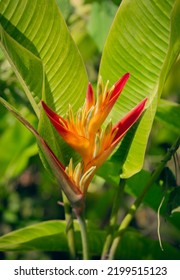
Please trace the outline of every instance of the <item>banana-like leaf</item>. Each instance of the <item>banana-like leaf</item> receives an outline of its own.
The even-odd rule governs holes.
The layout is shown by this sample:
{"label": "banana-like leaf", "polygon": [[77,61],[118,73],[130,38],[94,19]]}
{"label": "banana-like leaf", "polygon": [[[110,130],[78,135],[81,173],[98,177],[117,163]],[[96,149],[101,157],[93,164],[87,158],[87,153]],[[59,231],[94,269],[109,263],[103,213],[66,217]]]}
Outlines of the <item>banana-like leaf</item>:
{"label": "banana-like leaf", "polygon": [[[36,250],[51,251],[55,251],[68,252],[68,248],[66,230],[66,225],[65,221],[52,220],[50,221],[44,222],[27,227],[23,229],[17,230],[1,237],[0,240],[0,251],[25,251]],[[101,232],[97,230],[94,230],[92,235],[89,239],[89,245],[91,249],[91,254],[96,255],[100,255],[101,250],[103,245],[103,242],[105,238],[105,232]],[[78,223],[74,220],[75,235],[76,245],[78,253],[82,252],[81,240],[80,236],[80,232]]]}
{"label": "banana-like leaf", "polygon": [[[11,250],[19,250],[19,249],[23,251],[26,250],[36,250],[38,249],[43,250],[47,249],[45,247],[49,248],[49,244],[51,246],[52,250],[56,250],[57,246],[57,241],[54,237],[58,235],[59,236],[59,240],[61,243],[61,250],[64,251],[68,251],[68,246],[65,233],[66,231],[66,225],[64,221],[48,221],[50,222],[45,222],[38,224],[22,229],[12,232],[9,234],[3,237],[1,237],[1,251],[8,250],[8,248]],[[43,242],[45,237],[46,237],[46,242]]]}
{"label": "banana-like leaf", "polygon": [[[46,96],[48,104],[60,114],[64,114],[68,108],[69,103],[77,109],[83,101],[87,84],[87,76],[83,62],[76,46],[71,37],[67,27],[55,1],[53,0],[8,0],[0,2],[0,22],[5,31],[20,44],[39,58],[40,58],[45,68],[45,74],[47,79]],[[17,68],[21,67],[20,62],[15,60],[14,63]],[[36,81],[37,81],[43,77],[34,77]]]}
{"label": "banana-like leaf", "polygon": [[120,156],[121,177],[127,178],[138,172],[142,168],[146,146],[152,125],[157,106],[158,100],[161,94],[169,70],[179,54],[180,46],[178,31],[180,29],[179,25],[180,7],[179,1],[171,0],[158,1],[144,0],[124,0],[121,4],[110,30],[105,46],[100,67],[100,73],[104,80],[110,80],[111,85],[121,76],[126,72],[130,72],[131,76],[112,113],[112,118],[114,122],[119,119],[141,100],[145,97],[149,98],[146,111],[135,130],[132,129],[124,139],[119,152]]}
{"label": "banana-like leaf", "polygon": [[[33,251],[37,250],[48,251],[57,251],[64,252],[68,253],[68,247],[66,233],[66,225],[64,221],[52,220],[45,222],[39,223],[22,229],[14,231],[1,237],[0,238],[0,251]],[[159,242],[143,237],[138,233],[130,230],[123,234],[121,245],[118,248],[116,256],[117,259],[133,259],[144,259],[151,260],[166,259],[179,260],[180,254],[179,250],[166,243],[162,245],[164,246],[164,251],[160,250]],[[93,256],[100,256],[103,245],[105,238],[105,232],[97,230],[90,230],[89,241],[90,254]],[[78,224],[74,221],[75,231],[75,243],[78,254],[82,252],[80,233]]]}
{"label": "banana-like leaf", "polygon": [[[21,73],[23,78],[23,83],[31,89],[32,96],[34,92],[41,100],[42,90],[42,81],[44,84],[44,88],[43,97],[48,105],[59,114],[64,115],[70,103],[75,111],[82,105],[85,96],[86,88],[88,82],[87,75],[84,64],[77,48],[71,37],[67,27],[55,1],[56,0],[8,0],[6,1],[0,1],[0,23],[5,31],[9,36],[4,35],[2,42],[3,48],[13,67],[16,73]],[[44,114],[40,115],[40,125],[39,129],[42,136],[52,148],[55,153],[62,161],[66,161],[61,155],[66,153],[67,147],[59,139],[50,125],[48,120]],[[35,65],[32,65],[31,72],[35,74],[31,76],[31,80],[27,74],[27,70],[24,66],[25,64],[24,59],[29,60],[28,56],[32,57],[34,56],[41,61],[44,71],[44,75],[38,71]],[[38,88],[38,92],[34,88]],[[22,79],[19,80],[22,84]]]}

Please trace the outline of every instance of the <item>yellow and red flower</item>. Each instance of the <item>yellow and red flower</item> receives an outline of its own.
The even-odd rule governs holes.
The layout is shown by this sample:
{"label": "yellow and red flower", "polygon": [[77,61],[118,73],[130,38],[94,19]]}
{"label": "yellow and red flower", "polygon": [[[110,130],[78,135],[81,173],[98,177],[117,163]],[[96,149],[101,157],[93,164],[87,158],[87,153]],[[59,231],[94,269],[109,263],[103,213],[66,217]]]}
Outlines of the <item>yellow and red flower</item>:
{"label": "yellow and red flower", "polygon": [[84,105],[79,109],[76,115],[74,115],[71,107],[69,105],[68,115],[67,119],[65,119],[55,113],[42,101],[42,105],[48,117],[55,128],[64,140],[69,145],[80,154],[82,158],[82,162],[78,164],[74,169],[72,161],[71,159],[69,165],[65,170],[69,177],[84,195],[85,194],[89,184],[96,171],[109,156],[129,129],[137,120],[143,112],[147,99],[142,100],[142,101],[113,126],[111,120],[107,125],[105,129],[101,128],[101,127],[114,105],[126,83],[129,77],[129,73],[126,73],[115,85],[108,89],[108,81],[104,87],[102,81],[103,80],[99,79],[97,90],[97,98],[95,98],[93,88],[89,82]]}

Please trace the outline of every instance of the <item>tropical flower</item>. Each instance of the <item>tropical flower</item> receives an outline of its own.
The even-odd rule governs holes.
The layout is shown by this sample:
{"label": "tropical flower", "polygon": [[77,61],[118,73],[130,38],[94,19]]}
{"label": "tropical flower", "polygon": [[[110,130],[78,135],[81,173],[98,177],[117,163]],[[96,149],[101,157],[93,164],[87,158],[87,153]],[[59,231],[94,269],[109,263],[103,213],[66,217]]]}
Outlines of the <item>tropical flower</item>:
{"label": "tropical flower", "polygon": [[84,195],[86,192],[89,184],[96,171],[109,156],[132,125],[135,123],[142,113],[146,103],[147,97],[143,100],[114,125],[110,120],[105,129],[101,127],[103,123],[106,119],[123,89],[130,75],[127,72],[123,77],[116,82],[109,90],[108,87],[108,81],[104,87],[101,77],[98,83],[97,90],[97,95],[96,99],[92,86],[89,82],[84,105],[77,111],[75,116],[70,105],[69,108],[66,119],[58,115],[54,112],[42,101],[42,105],[49,119],[66,143],[68,144],[81,155],[82,161],[74,169],[72,159],[71,159],[69,164],[65,170],[66,173],[76,187],[76,192],[78,188]]}

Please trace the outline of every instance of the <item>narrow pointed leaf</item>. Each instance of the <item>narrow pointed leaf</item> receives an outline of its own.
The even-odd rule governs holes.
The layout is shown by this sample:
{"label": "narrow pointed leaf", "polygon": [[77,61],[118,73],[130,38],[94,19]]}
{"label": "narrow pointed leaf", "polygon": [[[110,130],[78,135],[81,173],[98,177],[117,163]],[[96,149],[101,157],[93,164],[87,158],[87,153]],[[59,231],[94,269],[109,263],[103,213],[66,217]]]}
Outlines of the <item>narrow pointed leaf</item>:
{"label": "narrow pointed leaf", "polygon": [[117,13],[106,42],[100,66],[100,73],[105,81],[109,79],[111,85],[121,76],[126,72],[130,72],[131,76],[123,92],[118,100],[112,113],[112,118],[115,123],[136,105],[140,101],[148,96],[147,110],[144,114],[136,130],[130,131],[128,136],[122,141],[123,147],[121,154],[120,164],[122,169],[121,177],[126,178],[133,175],[141,169],[143,164],[145,151],[149,134],[151,129],[157,106],[158,100],[160,96],[168,73],[171,67],[178,55],[180,47],[178,31],[179,21],[179,1],[173,0],[158,1],[132,0],[123,0]]}

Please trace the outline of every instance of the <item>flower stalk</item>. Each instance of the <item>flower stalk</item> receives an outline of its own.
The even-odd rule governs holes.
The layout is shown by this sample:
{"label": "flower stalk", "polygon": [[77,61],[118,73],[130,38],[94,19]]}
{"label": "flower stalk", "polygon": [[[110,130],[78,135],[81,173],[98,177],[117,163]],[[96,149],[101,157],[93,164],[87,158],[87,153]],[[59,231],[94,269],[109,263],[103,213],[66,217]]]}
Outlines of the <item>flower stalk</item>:
{"label": "flower stalk", "polygon": [[82,245],[82,250],[83,260],[88,260],[89,258],[89,251],[88,240],[87,229],[84,213],[83,213],[80,215],[77,214],[76,216],[79,223],[81,235]]}
{"label": "flower stalk", "polygon": [[106,238],[104,244],[102,252],[101,259],[108,259],[108,257],[109,251],[113,241],[117,224],[117,219],[119,208],[120,205],[123,197],[125,182],[127,181],[123,179],[121,179],[119,184],[115,192],[114,200],[113,204],[112,209],[110,220]]}
{"label": "flower stalk", "polygon": [[69,202],[69,201],[64,193],[62,193],[63,199],[64,209],[66,224],[66,231],[68,246],[71,260],[72,259],[76,259],[76,254],[75,241],[74,230],[73,217],[72,208]]}

